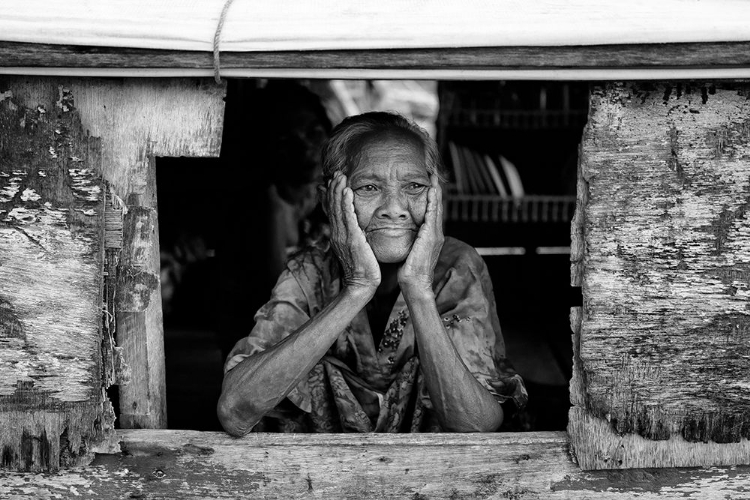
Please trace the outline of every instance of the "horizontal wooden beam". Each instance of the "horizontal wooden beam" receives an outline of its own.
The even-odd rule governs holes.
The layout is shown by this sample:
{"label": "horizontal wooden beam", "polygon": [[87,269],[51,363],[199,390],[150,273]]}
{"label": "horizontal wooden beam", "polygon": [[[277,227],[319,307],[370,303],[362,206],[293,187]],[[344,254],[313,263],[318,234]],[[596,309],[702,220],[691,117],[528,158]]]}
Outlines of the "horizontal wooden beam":
{"label": "horizontal wooden beam", "polygon": [[[312,68],[325,69],[342,68],[375,69],[500,68],[567,68],[678,67],[750,67],[750,42],[716,42],[712,43],[685,43],[538,47],[532,46],[423,49],[284,51],[268,52],[221,52],[221,66],[226,69],[257,68]],[[209,52],[43,44],[0,42],[0,66],[108,68],[152,68],[213,69],[213,54]]]}
{"label": "horizontal wooden beam", "polygon": [[[220,78],[313,79],[348,80],[430,80],[448,81],[452,80],[469,81],[627,81],[724,80],[750,80],[750,67],[744,68],[697,68],[683,69],[663,68],[645,69],[641,68],[587,69],[540,69],[536,70],[514,69],[443,69],[437,70],[429,69],[419,70],[399,69],[393,70],[381,69],[318,69],[310,68],[258,69],[229,69],[220,71]],[[45,76],[65,76],[81,78],[97,77],[118,78],[174,78],[209,77],[214,76],[213,70],[203,69],[139,68],[91,68],[47,67],[37,68],[0,66],[0,75]]]}
{"label": "horizontal wooden beam", "polygon": [[[489,47],[426,49],[287,51],[269,52],[222,52],[220,60],[221,74],[228,77],[416,78],[454,79],[459,78],[496,79],[552,79],[591,80],[624,78],[633,79],[747,78],[750,74],[750,42],[715,42],[708,43],[633,44],[627,45],[520,47]],[[213,72],[213,54],[209,52],[0,42],[0,73],[35,74],[64,74],[82,76],[210,76]]]}
{"label": "horizontal wooden beam", "polygon": [[703,499],[742,495],[750,481],[750,467],[630,470],[585,472],[580,470],[571,457],[567,434],[562,432],[476,434],[376,435],[304,435],[252,434],[238,440],[221,433],[188,431],[132,430],[119,432],[123,452],[116,455],[99,455],[89,467],[69,470],[53,475],[34,475],[0,472],[0,497],[50,498],[68,495],[83,499],[146,498],[383,498],[463,498],[628,499],[636,495],[642,499],[682,498],[694,495]]}

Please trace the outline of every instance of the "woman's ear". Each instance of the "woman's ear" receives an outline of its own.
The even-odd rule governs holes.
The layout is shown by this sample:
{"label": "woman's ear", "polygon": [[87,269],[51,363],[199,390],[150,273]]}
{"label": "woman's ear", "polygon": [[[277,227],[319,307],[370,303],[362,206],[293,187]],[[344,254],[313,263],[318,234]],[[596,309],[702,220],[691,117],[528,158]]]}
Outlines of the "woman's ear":
{"label": "woman's ear", "polygon": [[324,184],[322,184],[317,186],[318,201],[322,207],[323,211],[328,218],[329,215],[327,200],[327,186]]}

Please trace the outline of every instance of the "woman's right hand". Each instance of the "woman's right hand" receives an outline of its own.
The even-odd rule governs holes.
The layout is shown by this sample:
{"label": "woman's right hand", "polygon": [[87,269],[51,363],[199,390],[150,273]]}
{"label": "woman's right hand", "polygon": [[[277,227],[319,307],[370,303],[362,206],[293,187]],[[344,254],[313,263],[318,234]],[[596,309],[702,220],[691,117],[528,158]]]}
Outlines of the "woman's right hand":
{"label": "woman's right hand", "polygon": [[326,201],[331,227],[331,245],[343,268],[344,287],[363,290],[373,294],[380,283],[381,277],[379,265],[363,231],[359,226],[353,204],[354,193],[347,185],[347,176],[337,171],[329,182],[326,192]]}

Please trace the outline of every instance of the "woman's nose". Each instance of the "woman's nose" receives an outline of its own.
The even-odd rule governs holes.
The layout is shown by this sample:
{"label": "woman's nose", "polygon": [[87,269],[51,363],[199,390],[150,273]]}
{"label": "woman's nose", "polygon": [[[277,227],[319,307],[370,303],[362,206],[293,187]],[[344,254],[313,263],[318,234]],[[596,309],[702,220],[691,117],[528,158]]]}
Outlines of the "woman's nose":
{"label": "woman's nose", "polygon": [[399,190],[389,190],[384,192],[383,197],[383,201],[376,214],[379,217],[397,220],[408,218],[408,201],[406,195]]}

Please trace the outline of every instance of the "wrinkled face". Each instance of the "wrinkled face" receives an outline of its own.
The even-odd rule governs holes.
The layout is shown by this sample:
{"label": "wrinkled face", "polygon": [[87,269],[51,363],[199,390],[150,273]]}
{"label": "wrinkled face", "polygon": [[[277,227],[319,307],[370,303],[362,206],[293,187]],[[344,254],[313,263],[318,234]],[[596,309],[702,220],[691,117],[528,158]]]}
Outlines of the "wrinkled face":
{"label": "wrinkled face", "polygon": [[349,172],[349,185],[354,193],[354,206],[358,221],[378,261],[384,263],[398,263],[406,259],[425,215],[430,178],[424,163],[424,156],[419,145],[406,138],[378,136],[367,141],[362,148],[358,164]]}

